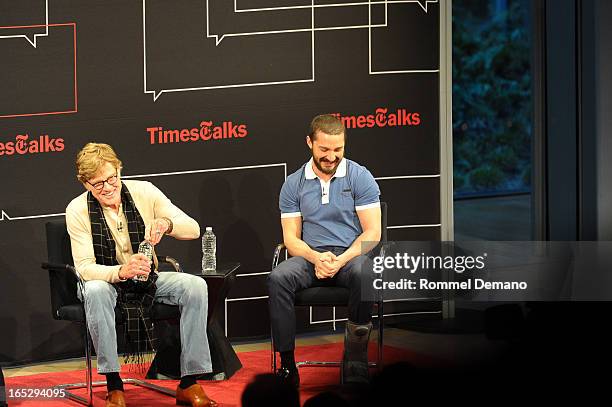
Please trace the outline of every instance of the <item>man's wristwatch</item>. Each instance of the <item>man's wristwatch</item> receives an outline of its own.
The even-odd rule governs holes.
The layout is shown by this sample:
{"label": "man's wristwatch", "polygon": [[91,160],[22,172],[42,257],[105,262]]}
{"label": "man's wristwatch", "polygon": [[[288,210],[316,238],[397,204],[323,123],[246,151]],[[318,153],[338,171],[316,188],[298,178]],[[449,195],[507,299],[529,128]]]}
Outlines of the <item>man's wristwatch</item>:
{"label": "man's wristwatch", "polygon": [[170,234],[172,232],[173,228],[173,222],[167,217],[162,217],[161,219],[165,220],[168,224],[168,228],[165,233],[166,234]]}
{"label": "man's wristwatch", "polygon": [[120,275],[122,269],[124,265],[121,265],[119,269],[117,274],[118,278],[122,281],[126,281],[128,279],[126,278],[121,277],[121,273]]}

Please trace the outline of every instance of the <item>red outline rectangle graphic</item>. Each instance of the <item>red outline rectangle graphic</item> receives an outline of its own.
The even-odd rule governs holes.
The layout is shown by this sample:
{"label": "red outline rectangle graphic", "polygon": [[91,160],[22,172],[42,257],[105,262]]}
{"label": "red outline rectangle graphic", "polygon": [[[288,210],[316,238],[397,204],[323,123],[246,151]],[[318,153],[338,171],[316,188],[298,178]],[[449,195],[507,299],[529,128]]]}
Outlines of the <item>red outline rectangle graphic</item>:
{"label": "red outline rectangle graphic", "polygon": [[36,116],[51,115],[78,113],[78,98],[77,75],[77,55],[76,32],[76,23],[72,22],[72,23],[45,24],[39,25],[15,26],[6,26],[0,27],[2,29],[28,28],[43,27],[49,27],[72,26],[73,28],[74,72],[74,110],[50,112],[25,113],[9,115],[0,115],[0,119],[5,118]]}

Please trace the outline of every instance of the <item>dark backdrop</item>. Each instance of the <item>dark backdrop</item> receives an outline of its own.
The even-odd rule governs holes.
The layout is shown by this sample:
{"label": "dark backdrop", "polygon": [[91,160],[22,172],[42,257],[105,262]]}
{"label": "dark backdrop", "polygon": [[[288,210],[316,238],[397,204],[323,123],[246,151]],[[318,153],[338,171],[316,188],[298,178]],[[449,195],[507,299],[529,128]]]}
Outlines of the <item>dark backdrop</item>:
{"label": "dark backdrop", "polygon": [[[44,223],[50,218],[62,216],[67,203],[84,189],[75,179],[74,156],[89,140],[113,144],[124,164],[124,176],[150,180],[203,226],[213,226],[218,238],[219,261],[234,260],[242,262],[239,278],[227,304],[227,334],[232,338],[263,336],[269,332],[267,305],[266,297],[265,280],[268,271],[274,246],[281,238],[277,196],[284,179],[310,157],[304,140],[308,123],[315,114],[333,112],[348,118],[347,157],[367,166],[379,181],[383,198],[389,205],[390,239],[436,239],[440,238],[439,101],[439,8],[436,2],[411,3],[365,6],[346,6],[347,1],[316,0],[314,10],[309,0],[237,0],[237,9],[228,0],[138,1],[17,0],[0,2],[0,216],[0,328],[0,362],[15,363],[81,354],[78,329],[51,318],[47,274],[39,268],[46,257]],[[201,262],[200,241],[179,242],[166,239],[159,250],[181,259],[188,271],[197,272]],[[311,328],[307,314],[299,314],[300,330]],[[260,11],[258,7],[294,7],[289,9]],[[200,130],[210,125],[218,139]]]}

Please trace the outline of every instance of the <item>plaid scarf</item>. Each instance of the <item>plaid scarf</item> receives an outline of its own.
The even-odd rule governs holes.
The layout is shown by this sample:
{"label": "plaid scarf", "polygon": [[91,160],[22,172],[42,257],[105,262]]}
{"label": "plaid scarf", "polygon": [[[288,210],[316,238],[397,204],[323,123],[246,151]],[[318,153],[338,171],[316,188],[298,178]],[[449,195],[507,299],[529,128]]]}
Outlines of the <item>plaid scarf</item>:
{"label": "plaid scarf", "polygon": [[[142,282],[131,279],[113,284],[118,294],[117,303],[126,322],[125,327],[125,339],[128,349],[124,362],[136,365],[140,370],[146,369],[146,352],[150,351],[154,352],[157,339],[154,334],[150,313],[156,290],[157,273],[151,271],[147,281]],[[116,247],[101,207],[90,191],[87,195],[88,209],[92,233],[96,263],[109,266],[119,265],[116,259]],[[121,200],[124,213],[126,217],[128,230],[133,253],[138,253],[139,244],[144,240],[145,230],[144,222],[137,208],[127,187],[123,184],[121,190]]]}

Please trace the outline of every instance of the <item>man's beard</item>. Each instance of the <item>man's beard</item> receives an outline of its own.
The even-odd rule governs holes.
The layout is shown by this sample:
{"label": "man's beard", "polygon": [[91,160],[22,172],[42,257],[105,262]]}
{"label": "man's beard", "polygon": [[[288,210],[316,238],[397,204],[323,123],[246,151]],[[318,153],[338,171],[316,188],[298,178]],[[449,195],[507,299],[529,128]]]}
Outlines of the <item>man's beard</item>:
{"label": "man's beard", "polygon": [[318,160],[313,156],[313,161],[317,169],[323,173],[328,175],[332,175],[335,174],[341,159],[340,158],[336,158],[336,160],[332,163],[336,164],[332,167],[328,168],[324,168],[321,164],[321,162],[329,163],[331,162],[327,160],[323,158],[322,158]]}

